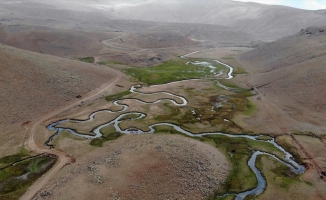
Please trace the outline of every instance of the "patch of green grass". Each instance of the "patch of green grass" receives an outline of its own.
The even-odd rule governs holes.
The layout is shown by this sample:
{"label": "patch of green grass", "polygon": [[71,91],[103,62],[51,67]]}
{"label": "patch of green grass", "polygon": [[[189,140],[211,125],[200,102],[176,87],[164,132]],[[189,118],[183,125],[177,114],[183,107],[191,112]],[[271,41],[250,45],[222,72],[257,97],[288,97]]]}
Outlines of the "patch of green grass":
{"label": "patch of green grass", "polygon": [[220,83],[227,87],[233,88],[234,89],[234,93],[235,92],[242,95],[247,97],[254,96],[249,89],[245,89],[238,86],[232,83],[229,80],[223,79],[218,81],[220,82]]}
{"label": "patch of green grass", "polygon": [[102,134],[103,135],[99,138],[96,138],[91,140],[90,145],[98,147],[102,147],[105,142],[111,140],[115,140],[122,136],[123,134],[119,132],[116,131],[113,125],[108,125],[110,126],[105,127],[100,130]]}
{"label": "patch of green grass", "polygon": [[168,114],[164,114],[155,116],[154,119],[158,121],[170,121],[172,119],[177,119],[177,117],[180,113],[180,109],[178,107],[172,106],[168,103],[167,104],[166,102],[162,104],[162,108],[163,106],[165,110],[166,110]]}
{"label": "patch of green grass", "polygon": [[157,126],[153,129],[155,129],[155,132],[153,133],[158,134],[176,134],[181,135],[183,136],[193,138],[189,136],[180,132],[175,130],[173,127],[165,126]]}
{"label": "patch of green grass", "polygon": [[215,135],[205,137],[214,141],[218,149],[222,150],[228,158],[232,165],[232,168],[228,177],[226,181],[222,185],[222,186],[218,192],[220,194],[232,193],[236,193],[250,189],[255,187],[257,183],[256,177],[249,167],[248,168],[247,161],[250,159],[252,152],[248,143],[248,140],[243,138],[231,138],[224,136]]}
{"label": "patch of green grass", "polygon": [[78,59],[81,60],[79,61],[90,63],[94,63],[95,60],[94,57],[83,57]]}
{"label": "patch of green grass", "polygon": [[[208,76],[212,76],[211,69],[207,67],[193,65],[191,64],[185,64],[189,61],[185,60],[170,60],[160,65],[146,68],[128,68],[123,71],[128,74],[142,82],[146,83],[150,85],[162,84],[182,80],[198,78],[202,78]],[[222,69],[225,69],[225,66],[215,63],[211,63],[217,67],[215,71],[217,72]]]}
{"label": "patch of green grass", "polygon": [[7,156],[0,158],[0,168],[4,167],[10,164],[20,160],[28,156],[29,156],[29,154],[27,150],[23,150],[17,154]]}
{"label": "patch of green grass", "polygon": [[273,138],[269,136],[260,136],[256,139],[264,141],[270,140]]}
{"label": "patch of green grass", "polygon": [[129,114],[127,115],[126,115],[120,118],[121,122],[123,120],[129,120],[134,119],[140,116],[140,114]]}
{"label": "patch of green grass", "polygon": [[[56,147],[56,146],[60,146],[59,143],[64,139],[82,140],[85,140],[85,138],[83,138],[83,137],[72,134],[69,131],[65,130],[61,132],[58,136],[54,137],[54,138],[51,142],[50,144]],[[88,134],[84,134],[87,135],[94,135],[93,133],[89,132]],[[76,128],[75,130],[74,128],[73,130],[77,132]]]}
{"label": "patch of green grass", "polygon": [[[275,179],[274,179],[277,183],[278,186],[283,188],[285,189],[289,189],[290,185],[293,184],[298,181],[300,182],[299,177],[299,175],[295,174],[291,171],[290,171],[288,167],[282,164],[278,163],[277,162],[277,166],[272,169],[271,172],[272,172],[276,175],[274,175]],[[262,163],[261,160],[262,155],[258,158],[260,160],[256,162]],[[262,169],[262,164],[261,164],[257,166],[260,168],[258,169]]]}
{"label": "patch of green grass", "polygon": [[284,154],[272,144],[264,141],[261,141],[247,140],[248,148],[253,151],[260,150],[260,151],[269,152],[276,155],[278,157],[282,160],[284,161]]}
{"label": "patch of green grass", "polygon": [[[224,136],[218,135],[211,135],[204,137],[210,140],[215,142],[217,148],[224,152],[227,156],[232,165],[232,168],[228,177],[225,183],[223,183],[221,188],[218,192],[218,194],[236,193],[250,189],[254,188],[256,186],[257,182],[256,178],[254,174],[248,166],[247,163],[251,156],[254,150],[258,150],[272,153],[280,157],[283,155],[280,151],[271,144],[267,143],[263,141],[254,141],[249,139],[243,138],[232,138]],[[286,167],[281,169],[283,169],[285,173],[293,173]]]}
{"label": "patch of green grass", "polygon": [[290,177],[284,176],[284,174],[282,174],[283,176],[278,178],[280,179],[279,182],[280,180],[279,185],[279,186],[285,189],[289,189],[289,188],[291,185],[296,183],[296,179],[295,181],[294,179]]}
{"label": "patch of green grass", "polygon": [[116,132],[116,130],[113,124],[110,125],[105,127],[100,130],[100,132],[104,135],[102,136],[107,136],[112,133]]}
{"label": "patch of green grass", "polygon": [[0,182],[9,176],[10,176],[10,173],[8,173],[4,170],[0,170]]}
{"label": "patch of green grass", "polygon": [[234,200],[235,196],[236,195],[230,195],[222,197],[214,197],[219,195],[214,195],[216,196],[210,197],[209,196],[208,200]]}
{"label": "patch of green grass", "polygon": [[[302,181],[299,179],[300,175],[293,173],[287,166],[282,164],[278,162],[275,162],[276,166],[275,167],[271,169],[274,184],[277,186],[287,190],[288,188],[289,190],[290,186]],[[256,162],[256,165],[259,170],[263,170],[263,166],[262,157],[267,157],[263,155],[259,155]]]}
{"label": "patch of green grass", "polygon": [[312,187],[314,186],[314,184],[308,181],[305,181],[306,184]]}
{"label": "patch of green grass", "polygon": [[235,67],[237,68],[234,68],[233,74],[247,74],[248,72],[244,69],[240,67]]}
{"label": "patch of green grass", "polygon": [[20,162],[13,166],[0,170],[0,199],[18,199],[27,189],[29,185],[30,185],[47,171],[55,164],[56,160],[45,155],[41,156],[30,159]]}
{"label": "patch of green grass", "polygon": [[[198,120],[197,112],[196,112],[195,116],[192,111],[196,111],[198,110],[194,108],[191,108],[185,112],[181,117],[182,118],[178,118],[175,120],[177,120],[180,125],[181,123],[181,125],[190,123],[191,124],[198,122],[200,122],[199,118]],[[173,116],[173,113],[172,114]]]}
{"label": "patch of green grass", "polygon": [[[220,83],[226,86],[234,89],[234,93],[233,95],[229,95],[229,99],[227,101],[228,104],[233,104],[233,109],[235,109],[233,113],[238,112],[243,112],[241,113],[247,116],[251,116],[256,110],[256,105],[251,102],[251,101],[247,98],[252,96],[255,94],[252,94],[250,90],[239,87],[236,85],[226,80],[220,80]],[[216,101],[214,100],[215,96],[211,97],[211,102],[212,102]]]}
{"label": "patch of green grass", "polygon": [[18,153],[20,154],[11,155],[4,157],[0,159],[0,163],[7,164],[9,164],[22,159],[27,156],[29,155],[23,154]]}
{"label": "patch of green grass", "polygon": [[122,98],[122,97],[127,95],[131,93],[129,90],[115,94],[106,96],[105,98],[107,101],[111,101],[116,100]]}
{"label": "patch of green grass", "polygon": [[181,112],[181,108],[172,106],[170,103],[163,103],[163,106],[166,112],[166,114],[163,114],[155,116],[154,119],[155,120],[159,122],[163,122],[161,121],[173,123],[177,124],[183,128],[187,129],[189,128],[185,125],[190,123],[192,124],[200,121],[193,116],[191,112],[192,108],[191,108],[184,112]]}
{"label": "patch of green grass", "polygon": [[256,105],[251,102],[251,101],[247,99],[247,103],[246,110],[242,113],[247,116],[251,116],[256,110],[257,109]]}
{"label": "patch of green grass", "polygon": [[126,65],[123,63],[118,61],[110,60],[105,60],[107,61],[102,61],[97,64],[109,66],[112,65]]}
{"label": "patch of green grass", "polygon": [[101,138],[94,138],[96,139],[92,139],[90,143],[91,146],[102,147],[104,142],[107,141],[105,139]]}
{"label": "patch of green grass", "polygon": [[[197,102],[200,104],[198,107],[190,108],[181,112],[180,108],[172,106],[166,103],[162,105],[166,109],[166,114],[159,115],[154,118],[156,121],[160,121],[171,122],[176,123],[183,127],[188,124],[208,122],[211,126],[215,126],[216,130],[223,131],[221,130],[228,131],[234,129],[241,130],[243,128],[233,122],[232,119],[235,114],[239,112],[244,112],[249,113],[254,111],[254,107],[249,101],[246,97],[246,94],[236,93],[235,94],[227,96],[227,103],[223,102],[223,105],[220,107],[216,107],[212,108],[216,103],[220,102],[219,95],[203,99],[209,101]],[[191,87],[186,91],[194,91]]]}
{"label": "patch of green grass", "polygon": [[[248,112],[254,110],[253,105],[249,103],[251,102],[246,98],[246,94],[236,93],[232,95],[223,95],[224,102],[220,100],[220,95],[214,96],[209,97],[209,102],[205,103],[198,108],[195,109],[195,113],[186,113],[186,115],[190,115],[190,119],[199,119],[199,121],[208,121],[212,126],[216,126],[220,125],[224,126],[220,128],[227,130],[231,128],[243,129],[231,121],[235,113],[243,112],[241,113]],[[218,103],[223,103],[218,107],[213,107],[213,105],[220,104]],[[187,122],[190,123],[192,122]]]}
{"label": "patch of green grass", "polygon": [[122,136],[123,135],[119,132],[115,132],[111,133],[105,136],[103,135],[102,137],[93,139],[91,140],[90,145],[100,147],[102,147],[104,142],[111,140],[115,140]]}

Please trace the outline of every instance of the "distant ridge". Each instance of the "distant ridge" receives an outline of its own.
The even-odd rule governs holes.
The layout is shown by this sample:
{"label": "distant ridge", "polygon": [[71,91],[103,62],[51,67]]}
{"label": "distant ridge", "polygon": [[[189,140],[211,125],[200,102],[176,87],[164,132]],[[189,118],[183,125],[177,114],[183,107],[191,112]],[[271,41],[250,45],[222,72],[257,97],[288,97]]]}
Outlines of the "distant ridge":
{"label": "distant ridge", "polygon": [[[277,39],[293,34],[306,27],[326,24],[326,10],[311,11],[282,6],[268,5],[253,3],[249,3],[226,0],[205,0],[204,2],[199,0],[170,0],[164,1],[160,0],[136,1],[127,0],[117,1],[111,1],[99,0],[95,1],[81,0],[73,0],[67,1],[59,0],[53,1],[27,0],[16,4],[9,4],[4,2],[0,2],[0,18],[4,24],[20,23],[22,22],[31,24],[37,21],[37,25],[51,25],[51,28],[63,28],[68,29],[83,30],[88,29],[102,31],[108,28],[118,30],[131,28],[131,30],[135,30],[148,27],[143,24],[134,20],[153,22],[176,23],[219,25],[231,27],[238,31],[252,35],[257,40],[271,41]],[[130,24],[123,23],[120,26],[118,20],[129,20]],[[138,23],[143,25],[137,27]]]}
{"label": "distant ridge", "polygon": [[298,33],[271,43],[263,44],[251,51],[242,54],[239,58],[240,61],[252,75],[251,81],[254,86],[261,86],[260,90],[275,102],[281,104],[283,109],[292,117],[300,121],[305,121],[320,127],[325,125],[324,119],[326,111],[325,95],[326,89],[326,26],[322,27],[310,27],[302,30]]}

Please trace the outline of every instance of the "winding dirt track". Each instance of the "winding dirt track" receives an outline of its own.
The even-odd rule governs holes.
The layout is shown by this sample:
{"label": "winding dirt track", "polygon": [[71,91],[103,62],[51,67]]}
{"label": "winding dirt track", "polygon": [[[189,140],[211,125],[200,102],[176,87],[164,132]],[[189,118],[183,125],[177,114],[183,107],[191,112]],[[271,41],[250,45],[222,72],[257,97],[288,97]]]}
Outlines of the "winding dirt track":
{"label": "winding dirt track", "polygon": [[[111,44],[110,41],[116,40],[117,39],[121,39],[127,35],[128,34],[121,34],[121,35],[114,38],[109,39],[101,41],[103,45],[107,47],[112,48],[123,50],[129,50],[134,48],[136,50],[132,50],[132,51],[127,53],[123,53],[112,55],[109,56],[115,56],[130,55],[138,53],[145,51],[152,50],[165,50],[174,49],[185,48],[194,47],[198,47],[211,44],[216,44],[220,43],[220,41],[206,42],[197,44],[181,46],[160,47],[154,48],[140,48],[133,46],[128,45],[128,49],[127,47],[116,46]],[[99,54],[99,56],[97,58],[107,55],[107,53],[103,53],[105,54]],[[213,49],[215,48],[210,48]]]}
{"label": "winding dirt track", "polygon": [[53,175],[57,173],[62,167],[71,162],[71,158],[65,153],[61,151],[54,149],[49,149],[43,145],[39,146],[35,143],[34,138],[37,133],[37,129],[41,123],[69,109],[80,104],[81,102],[89,100],[99,95],[104,92],[108,91],[117,81],[121,79],[123,73],[113,69],[107,68],[112,71],[112,74],[115,74],[115,77],[113,78],[98,90],[86,97],[74,103],[58,109],[50,113],[45,114],[37,119],[30,128],[27,133],[27,137],[24,144],[27,149],[36,153],[47,153],[56,155],[58,158],[56,164],[41,178],[34,183],[19,200],[28,200],[32,199],[41,188],[51,179]]}
{"label": "winding dirt track", "polygon": [[[38,180],[32,184],[22,197],[20,197],[20,200],[28,200],[32,199],[43,186],[64,166],[71,162],[71,158],[66,153],[56,149],[49,149],[43,145],[39,146],[35,143],[34,138],[37,132],[36,130],[40,125],[43,122],[50,119],[55,116],[63,112],[80,104],[81,102],[89,100],[102,93],[109,90],[122,76],[122,72],[110,68],[110,70],[117,75],[112,79],[103,87],[98,91],[74,103],[64,107],[58,109],[54,111],[43,115],[38,118],[27,131],[27,136],[25,140],[24,144],[27,149],[36,153],[47,153],[52,154],[58,156],[56,164],[43,176]],[[125,50],[125,48],[114,46],[107,42],[124,37],[124,34],[121,35],[101,42],[106,46],[114,48],[123,49]],[[132,52],[132,54],[135,53],[148,50],[149,49],[142,49]],[[165,48],[154,48],[157,49],[164,49],[177,48],[175,47],[169,47]],[[204,44],[197,45],[183,46],[185,47],[196,46],[200,46]]]}

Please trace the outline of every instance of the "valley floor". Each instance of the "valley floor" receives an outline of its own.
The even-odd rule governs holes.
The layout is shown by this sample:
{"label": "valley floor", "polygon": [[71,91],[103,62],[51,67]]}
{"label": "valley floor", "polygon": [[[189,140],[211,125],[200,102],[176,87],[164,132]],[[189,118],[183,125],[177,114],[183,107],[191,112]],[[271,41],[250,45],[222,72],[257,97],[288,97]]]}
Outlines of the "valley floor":
{"label": "valley floor", "polygon": [[[245,198],[244,192],[249,191],[248,198],[268,199],[276,196],[280,199],[305,199],[309,198],[324,199],[326,194],[323,189],[325,181],[325,158],[322,153],[325,147],[323,134],[308,133],[305,125],[288,115],[277,102],[270,100],[258,86],[251,83],[256,77],[237,59],[237,55],[249,49],[242,47],[212,47],[198,46],[190,43],[181,48],[158,48],[167,54],[158,56],[155,49],[145,49],[138,47],[133,51],[129,50],[123,55],[134,56],[146,55],[154,59],[171,59],[163,65],[148,68],[130,67],[123,58],[104,54],[95,57],[93,61],[112,67],[111,72],[115,74],[105,85],[69,105],[43,115],[33,122],[24,125],[26,132],[24,147],[35,153],[46,153],[57,156],[57,162],[53,167],[30,187],[21,199],[61,199],[70,198],[87,199],[91,197],[99,199],[158,199],[177,198],[196,199],[205,198],[220,199]],[[108,47],[102,48],[102,53],[112,48],[124,52],[119,36],[102,43]],[[188,55],[177,59],[173,54]],[[138,60],[139,64],[152,61]],[[219,63],[215,58],[233,67]],[[306,169],[303,174],[301,170],[303,165]],[[166,71],[166,65],[173,66]],[[43,145],[52,137],[47,146]],[[95,136],[97,128],[100,134]],[[248,164],[253,159],[253,165]],[[256,178],[264,180],[259,182]]]}

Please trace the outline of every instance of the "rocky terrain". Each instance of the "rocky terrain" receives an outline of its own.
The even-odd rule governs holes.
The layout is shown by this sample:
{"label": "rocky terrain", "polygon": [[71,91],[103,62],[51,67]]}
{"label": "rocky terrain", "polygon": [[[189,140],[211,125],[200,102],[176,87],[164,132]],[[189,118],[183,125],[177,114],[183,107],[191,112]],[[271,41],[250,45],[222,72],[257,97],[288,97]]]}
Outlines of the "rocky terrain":
{"label": "rocky terrain", "polygon": [[104,199],[180,199],[202,199],[211,196],[220,186],[227,176],[229,165],[224,155],[218,151],[214,147],[196,140],[176,135],[135,135],[131,136],[124,136],[118,140],[106,143],[104,147],[100,148],[88,153],[73,165],[65,167],[53,180],[41,190],[36,199],[85,199],[89,198]]}

